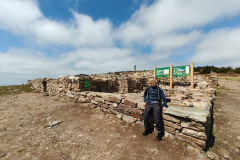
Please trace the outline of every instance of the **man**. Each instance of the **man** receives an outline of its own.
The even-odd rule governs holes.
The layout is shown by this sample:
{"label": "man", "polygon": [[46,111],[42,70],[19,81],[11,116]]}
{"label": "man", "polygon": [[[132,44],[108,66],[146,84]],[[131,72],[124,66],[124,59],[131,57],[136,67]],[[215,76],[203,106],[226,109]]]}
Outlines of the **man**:
{"label": "man", "polygon": [[[144,99],[143,106],[145,107],[144,114],[144,123],[145,131],[143,132],[143,136],[147,136],[149,134],[153,132],[154,131],[150,129],[149,118],[152,111],[155,121],[157,131],[158,135],[157,136],[157,140],[160,141],[162,140],[163,132],[162,128],[165,127],[161,125],[162,117],[162,111],[166,111],[167,107],[167,101],[164,94],[163,89],[157,86],[156,87],[156,82],[154,79],[150,79],[148,83],[149,83],[149,88],[148,86],[144,93]],[[160,105],[162,104],[161,101],[163,101],[163,107]]]}

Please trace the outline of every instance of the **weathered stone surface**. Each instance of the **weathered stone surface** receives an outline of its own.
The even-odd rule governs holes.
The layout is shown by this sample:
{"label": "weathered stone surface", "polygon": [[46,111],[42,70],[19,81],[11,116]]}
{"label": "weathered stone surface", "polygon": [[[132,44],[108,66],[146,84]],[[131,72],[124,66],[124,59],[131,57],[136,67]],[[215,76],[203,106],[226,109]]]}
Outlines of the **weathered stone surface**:
{"label": "weathered stone surface", "polygon": [[205,141],[198,139],[185,135],[181,133],[177,133],[175,136],[175,138],[181,141],[186,142],[190,144],[195,147],[196,145],[194,144],[197,144],[202,147],[204,147],[205,143]]}
{"label": "weathered stone surface", "polygon": [[201,122],[206,123],[207,121],[207,119],[209,115],[209,111],[201,109],[190,107],[192,108],[188,107],[181,107],[175,106],[171,106],[165,111],[165,115],[166,114],[172,115],[184,118],[186,118]]}
{"label": "weathered stone surface", "polygon": [[118,107],[118,104],[116,103],[112,103],[108,105],[110,106],[109,107],[113,109]]}
{"label": "weathered stone surface", "polygon": [[193,105],[191,102],[187,101],[183,101],[183,105],[184,104],[189,107],[192,107]]}
{"label": "weathered stone surface", "polygon": [[125,104],[130,106],[133,107],[137,107],[137,103],[134,102],[130,100],[126,99],[124,101]]}
{"label": "weathered stone surface", "polygon": [[139,121],[136,121],[136,124],[142,128],[144,128],[144,123]]}
{"label": "weathered stone surface", "polygon": [[181,125],[182,127],[191,129],[197,131],[204,132],[205,130],[205,128],[202,123],[198,123],[194,121],[189,122],[183,121],[182,120]]}
{"label": "weathered stone surface", "polygon": [[209,110],[211,106],[210,102],[192,102],[194,108],[205,109],[205,110]]}
{"label": "weathered stone surface", "polygon": [[207,156],[212,160],[219,160],[219,156],[215,153],[211,151],[207,151]]}
{"label": "weathered stone surface", "polygon": [[89,92],[88,94],[89,98],[90,96],[95,97],[99,96],[99,93],[97,92]]}
{"label": "weathered stone surface", "polygon": [[184,128],[183,128],[182,132],[183,134],[191,136],[197,138],[204,140],[208,139],[207,138],[205,133],[204,132],[200,132],[188,129]]}
{"label": "weathered stone surface", "polygon": [[110,107],[106,104],[102,104],[101,107],[107,109]]}
{"label": "weathered stone surface", "polygon": [[120,103],[122,98],[120,96],[114,95],[104,95],[101,97],[108,101],[118,103]]}
{"label": "weathered stone surface", "polygon": [[121,104],[119,104],[118,107],[120,109],[122,109],[127,111],[132,107],[127,105]]}
{"label": "weathered stone surface", "polygon": [[74,95],[70,92],[72,91],[68,91],[66,94],[68,97],[73,98],[74,98]]}
{"label": "weathered stone surface", "polygon": [[177,119],[168,115],[163,114],[163,118],[169,121],[175,122],[176,123],[180,123],[181,120],[179,119]]}
{"label": "weathered stone surface", "polygon": [[142,114],[141,110],[138,108],[131,108],[130,107],[129,112],[136,114]]}
{"label": "weathered stone surface", "polygon": [[129,115],[135,118],[142,120],[144,119],[142,114],[140,114],[130,113]]}
{"label": "weathered stone surface", "polygon": [[123,115],[122,119],[127,122],[130,123],[134,123],[137,119],[129,116]]}
{"label": "weathered stone surface", "polygon": [[94,100],[91,100],[91,103],[95,105],[98,105],[98,102]]}
{"label": "weathered stone surface", "polygon": [[208,87],[209,85],[209,83],[205,81],[200,81],[202,82],[198,82],[197,85],[200,89],[204,89]]}
{"label": "weathered stone surface", "polygon": [[82,97],[84,96],[79,96],[78,100],[81,102],[85,103],[86,102],[86,98]]}
{"label": "weathered stone surface", "polygon": [[125,114],[126,114],[126,111],[124,109],[116,108],[114,110],[120,113]]}
{"label": "weathered stone surface", "polygon": [[165,126],[164,127],[165,131],[166,131],[172,134],[175,134],[175,129],[171,127]]}
{"label": "weathered stone surface", "polygon": [[174,138],[174,134],[172,134],[168,132],[165,131],[165,133],[164,137],[169,138],[167,139],[173,140]]}
{"label": "weathered stone surface", "polygon": [[115,115],[118,117],[116,118],[122,119],[122,117],[123,115],[119,113]]}
{"label": "weathered stone surface", "polygon": [[177,129],[180,130],[183,128],[181,126],[177,125],[176,124],[171,122],[172,121],[168,121],[164,120],[164,125]]}

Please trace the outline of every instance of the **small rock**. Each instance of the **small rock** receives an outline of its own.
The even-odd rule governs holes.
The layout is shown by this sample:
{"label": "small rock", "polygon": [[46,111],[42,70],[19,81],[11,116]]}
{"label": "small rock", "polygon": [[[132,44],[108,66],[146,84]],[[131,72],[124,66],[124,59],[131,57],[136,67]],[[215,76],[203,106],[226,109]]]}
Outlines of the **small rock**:
{"label": "small rock", "polygon": [[48,126],[51,127],[58,125],[64,121],[51,121],[53,122],[49,122]]}
{"label": "small rock", "polygon": [[209,151],[208,150],[207,155],[210,159],[217,160],[219,160],[219,156],[214,153],[215,152]]}
{"label": "small rock", "polygon": [[2,157],[6,155],[6,153],[2,153],[4,154],[0,154],[0,157]]}

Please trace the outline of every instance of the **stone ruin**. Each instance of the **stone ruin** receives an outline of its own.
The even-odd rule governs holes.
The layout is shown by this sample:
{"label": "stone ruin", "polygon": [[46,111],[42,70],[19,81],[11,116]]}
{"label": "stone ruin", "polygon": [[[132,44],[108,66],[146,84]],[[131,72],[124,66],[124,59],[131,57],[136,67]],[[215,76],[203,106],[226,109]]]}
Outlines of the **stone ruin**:
{"label": "stone ruin", "polygon": [[[91,103],[92,107],[101,109],[103,112],[107,112],[115,115],[119,118],[129,123],[138,125],[143,128],[143,117],[144,107],[142,106],[143,98],[143,93],[147,85],[148,80],[153,77],[153,71],[134,71],[132,72],[120,72],[104,74],[97,74],[89,76],[85,75],[68,76],[56,79],[46,78],[41,79],[29,80],[28,83],[34,89],[40,92],[44,92],[49,95],[60,96],[67,96],[81,103]],[[217,75],[212,73],[208,75],[194,75],[194,89],[190,89],[190,77],[173,77],[173,89],[169,89],[169,78],[165,78],[157,79],[160,87],[163,89],[168,102],[169,108],[163,114],[163,120],[165,132],[165,137],[172,139],[185,144],[190,148],[199,151],[208,147],[212,133],[213,119],[213,101],[217,91],[211,87],[217,86]],[[90,81],[90,87],[85,87],[84,85],[85,81]]]}

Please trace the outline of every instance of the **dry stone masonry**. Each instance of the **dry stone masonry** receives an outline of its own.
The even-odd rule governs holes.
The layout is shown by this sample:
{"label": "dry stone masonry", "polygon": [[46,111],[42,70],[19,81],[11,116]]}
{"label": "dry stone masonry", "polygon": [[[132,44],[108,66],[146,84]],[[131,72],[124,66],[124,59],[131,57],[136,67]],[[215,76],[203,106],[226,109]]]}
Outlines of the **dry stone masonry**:
{"label": "dry stone masonry", "polygon": [[[116,115],[119,118],[129,123],[138,125],[143,128],[143,117],[144,107],[142,106],[143,98],[143,92],[147,86],[147,81],[151,78],[153,78],[153,71],[141,71],[136,72],[123,72],[92,75],[90,76],[86,75],[68,76],[56,79],[47,78],[31,80],[28,82],[32,87],[34,89],[40,92],[44,92],[49,95],[67,96],[81,103],[91,103],[93,108],[98,108],[105,112]],[[174,78],[174,88],[169,90],[169,78],[164,78],[158,79],[159,85],[164,91],[168,102],[169,108],[163,114],[165,132],[165,136],[180,142],[185,143],[197,151],[206,148],[211,131],[212,123],[212,118],[213,102],[216,92],[212,87],[217,85],[217,74],[212,74],[208,75],[197,75],[194,77],[195,89],[190,89],[190,77],[180,78]],[[85,88],[84,83],[88,79],[91,83],[90,88]]]}

